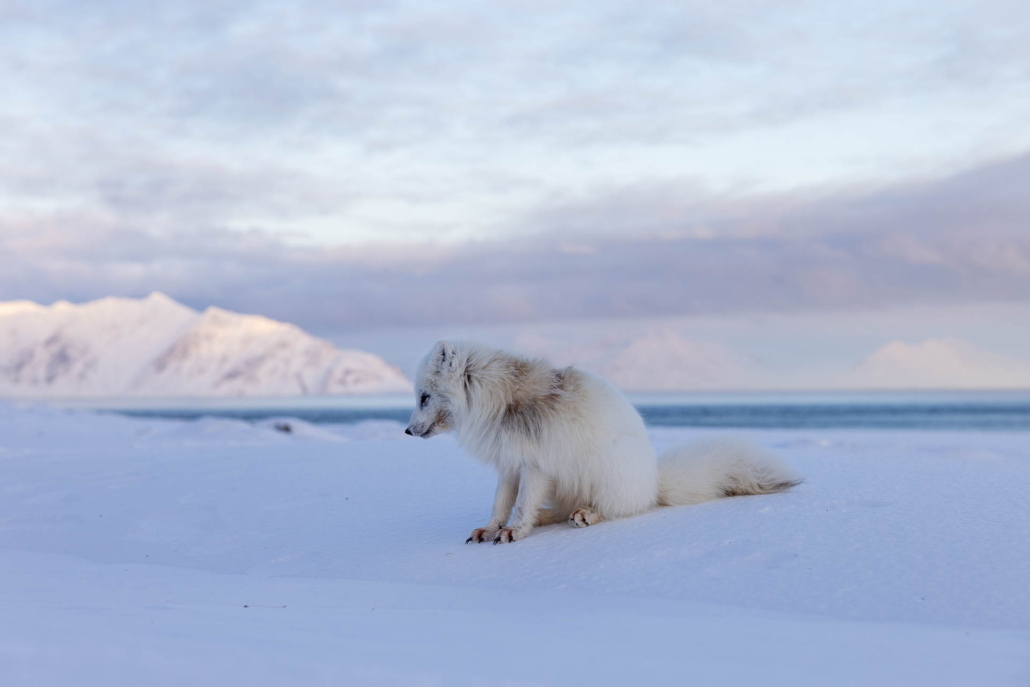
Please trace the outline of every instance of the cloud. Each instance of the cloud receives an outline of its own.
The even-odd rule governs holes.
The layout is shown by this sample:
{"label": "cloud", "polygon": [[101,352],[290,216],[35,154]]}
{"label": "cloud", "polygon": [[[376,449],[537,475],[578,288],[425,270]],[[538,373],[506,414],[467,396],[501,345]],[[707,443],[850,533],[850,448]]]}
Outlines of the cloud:
{"label": "cloud", "polygon": [[29,211],[43,207],[106,213],[145,230],[203,225],[310,234],[316,238],[485,239],[541,204],[609,184],[730,189],[742,198],[748,184],[783,187],[896,173],[904,166],[939,170],[1024,147],[1030,62],[1027,5],[1019,2],[943,3],[931,14],[914,2],[879,8],[836,4],[831,10],[803,4],[654,2],[645,13],[626,1],[506,4],[238,1],[176,3],[53,0],[2,3],[0,27],[0,127],[0,207]]}
{"label": "cloud", "polygon": [[[0,184],[0,298],[83,299],[164,291],[190,304],[262,313],[320,331],[356,326],[445,322],[513,322],[548,319],[867,307],[890,303],[1027,299],[1030,258],[1026,226],[1030,157],[1012,152],[1026,149],[1027,16],[1025,2],[944,3],[932,14],[904,4],[878,8],[658,2],[644,12],[625,2],[499,5],[344,2],[147,2],[51,0],[0,4]],[[964,163],[968,171],[935,182],[912,182],[919,170],[941,175]],[[970,165],[988,155],[1008,156],[998,163]]]}
{"label": "cloud", "polygon": [[[523,218],[528,231],[519,238],[459,245],[424,243],[332,248],[292,244],[264,231],[239,232],[203,225],[186,230],[143,230],[101,215],[74,213],[0,217],[0,299],[85,300],[111,294],[144,295],[157,289],[200,309],[212,304],[242,312],[257,312],[321,332],[348,327],[405,324],[519,322],[542,320],[863,308],[914,303],[965,303],[991,300],[1030,301],[1030,233],[1023,218],[1030,216],[1030,199],[1015,190],[1030,187],[1030,155],[978,168],[949,179],[844,196],[763,198],[740,205],[713,197],[685,203],[668,187],[620,194],[605,188],[596,198],[539,210]],[[578,231],[592,223],[604,231]],[[698,235],[695,226],[711,228]]]}

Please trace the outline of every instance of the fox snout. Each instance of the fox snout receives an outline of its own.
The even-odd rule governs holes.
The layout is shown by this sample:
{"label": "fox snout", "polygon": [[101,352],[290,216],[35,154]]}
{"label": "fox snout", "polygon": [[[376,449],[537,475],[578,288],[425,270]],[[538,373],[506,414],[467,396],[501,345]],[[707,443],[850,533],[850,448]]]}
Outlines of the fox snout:
{"label": "fox snout", "polygon": [[405,430],[405,434],[412,436],[423,438],[427,438],[431,434],[430,430],[433,428],[427,428],[422,425],[409,425]]}

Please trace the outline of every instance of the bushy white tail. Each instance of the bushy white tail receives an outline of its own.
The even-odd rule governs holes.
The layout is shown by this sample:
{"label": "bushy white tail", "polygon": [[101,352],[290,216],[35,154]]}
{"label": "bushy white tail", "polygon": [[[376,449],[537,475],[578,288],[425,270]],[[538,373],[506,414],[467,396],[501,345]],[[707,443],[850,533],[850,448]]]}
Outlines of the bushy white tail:
{"label": "bushy white tail", "polygon": [[737,439],[713,438],[694,443],[675,446],[662,453],[658,463],[658,503],[662,506],[690,505],[728,496],[768,494],[786,490],[803,481],[775,456],[748,442]]}

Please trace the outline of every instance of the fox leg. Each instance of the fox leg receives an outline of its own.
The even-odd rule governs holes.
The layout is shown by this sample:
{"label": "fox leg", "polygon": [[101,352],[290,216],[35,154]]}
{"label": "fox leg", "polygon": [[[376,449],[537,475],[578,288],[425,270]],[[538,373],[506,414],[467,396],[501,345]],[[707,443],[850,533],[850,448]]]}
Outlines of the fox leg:
{"label": "fox leg", "polygon": [[570,511],[553,507],[555,508],[541,508],[538,512],[535,526],[539,527],[568,521]]}
{"label": "fox leg", "polygon": [[521,539],[528,535],[537,520],[541,505],[548,494],[551,487],[551,480],[537,470],[526,466],[521,471],[517,497],[514,509],[514,516],[510,526],[500,528],[493,543],[505,543]]}
{"label": "fox leg", "polygon": [[485,527],[474,529],[465,543],[476,542],[482,542],[495,539],[501,527],[507,523],[513,506],[515,504],[519,487],[519,476],[501,475],[498,481],[490,522]]}

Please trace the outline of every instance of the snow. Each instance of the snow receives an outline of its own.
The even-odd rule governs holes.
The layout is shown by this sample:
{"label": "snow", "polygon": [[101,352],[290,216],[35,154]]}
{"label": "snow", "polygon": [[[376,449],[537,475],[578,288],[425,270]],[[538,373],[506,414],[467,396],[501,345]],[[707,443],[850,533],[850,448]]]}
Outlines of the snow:
{"label": "snow", "polygon": [[107,298],[80,305],[60,301],[48,307],[22,301],[0,303],[0,396],[17,397],[208,396],[279,396],[312,394],[386,393],[411,391],[411,385],[398,370],[373,354],[354,350],[340,350],[327,341],[312,336],[292,325],[258,316],[238,314],[212,307],[200,313],[156,292],[145,299]]}
{"label": "snow", "polygon": [[38,311],[45,308],[31,301],[23,300],[15,301],[0,302],[0,317],[20,313]]}
{"label": "snow", "polygon": [[956,339],[928,339],[913,345],[904,341],[894,341],[881,347],[865,359],[844,379],[843,386],[854,388],[898,389],[952,389],[1009,388],[1022,389],[1030,387],[1030,365],[995,353]]}
{"label": "snow", "polygon": [[259,316],[237,314],[211,306],[203,313],[190,330],[145,368],[134,385],[136,389],[160,390],[165,396],[271,396],[309,394],[373,393],[411,391],[411,386],[401,374],[378,357],[361,351],[340,351],[327,341],[311,337],[297,327]]}
{"label": "snow", "polygon": [[[1030,683],[1030,514],[1030,438],[1026,434],[862,431],[749,431],[747,436],[786,458],[808,481],[789,493],[666,509],[581,530],[552,525],[511,546],[463,545],[465,536],[488,516],[494,475],[462,454],[449,436],[425,441],[406,437],[397,423],[378,421],[349,426],[314,426],[288,417],[252,423],[210,417],[189,423],[29,407],[0,406],[0,608],[0,684],[397,684],[557,684],[1024,685]],[[658,449],[700,434],[690,429],[658,428],[651,433]]]}
{"label": "snow", "polygon": [[47,307],[0,310],[0,395],[43,393],[58,396],[118,394],[129,388],[137,371],[192,325],[197,316],[196,312],[160,294],[155,294],[145,299],[106,298],[77,306],[61,301]]}

